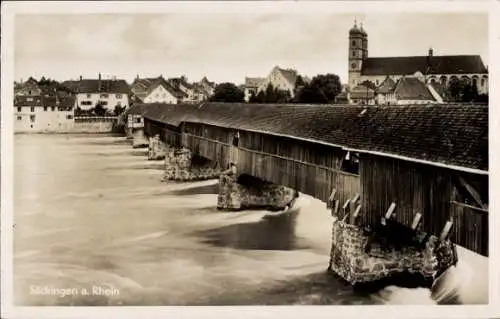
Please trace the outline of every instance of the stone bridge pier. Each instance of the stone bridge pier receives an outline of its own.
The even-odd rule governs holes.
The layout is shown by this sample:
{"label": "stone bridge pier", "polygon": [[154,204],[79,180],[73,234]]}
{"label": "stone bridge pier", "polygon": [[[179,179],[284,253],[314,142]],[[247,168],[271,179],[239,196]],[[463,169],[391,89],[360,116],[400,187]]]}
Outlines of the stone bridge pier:
{"label": "stone bridge pier", "polygon": [[275,211],[283,210],[291,207],[298,196],[298,192],[291,188],[261,180],[255,177],[243,174],[238,174],[236,166],[232,164],[231,168],[222,174],[219,179],[219,191],[217,203],[217,208],[221,210],[234,211],[249,209],[265,209]]}
{"label": "stone bridge pier", "polygon": [[155,135],[154,137],[149,137],[148,158],[148,160],[161,160],[165,159],[166,152],[167,148],[166,144],[162,141],[160,139],[159,135]]}
{"label": "stone bridge pier", "polygon": [[409,228],[400,224],[390,217],[396,206],[391,206],[379,225],[375,225],[373,228],[365,227],[356,222],[356,215],[360,212],[361,204],[354,213],[347,208],[347,215],[332,210],[333,219],[332,226],[332,244],[328,269],[352,285],[362,285],[366,284],[375,285],[393,280],[397,283],[401,283],[401,278],[409,278],[412,284],[418,283],[418,286],[430,287],[437,277],[458,261],[454,244],[447,238],[447,234],[443,233],[440,237],[424,233],[418,229],[418,220],[413,222],[413,227]]}

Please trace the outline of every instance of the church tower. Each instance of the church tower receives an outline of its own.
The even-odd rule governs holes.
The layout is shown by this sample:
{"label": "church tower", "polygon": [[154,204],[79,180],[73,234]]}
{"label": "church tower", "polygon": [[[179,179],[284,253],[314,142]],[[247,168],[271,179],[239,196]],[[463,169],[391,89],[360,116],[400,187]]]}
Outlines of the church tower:
{"label": "church tower", "polygon": [[368,41],[366,32],[362,28],[358,28],[356,20],[353,27],[349,31],[349,36],[348,69],[348,86],[352,88],[359,84],[361,75],[362,63],[364,59],[368,56]]}

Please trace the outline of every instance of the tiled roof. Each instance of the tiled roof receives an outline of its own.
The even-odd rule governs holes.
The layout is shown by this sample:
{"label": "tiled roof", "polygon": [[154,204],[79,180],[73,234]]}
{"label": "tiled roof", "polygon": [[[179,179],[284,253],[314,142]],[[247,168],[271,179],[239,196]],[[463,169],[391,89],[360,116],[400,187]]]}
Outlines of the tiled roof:
{"label": "tiled roof", "polygon": [[257,77],[245,77],[245,87],[259,87],[261,83],[265,80],[265,78]]}
{"label": "tiled roof", "polygon": [[14,99],[14,107],[29,106],[43,106],[42,97],[40,96],[15,96]]}
{"label": "tiled roof", "polygon": [[487,73],[487,70],[482,61],[480,55],[459,55],[455,56],[431,56],[433,57],[423,56],[395,57],[373,57],[367,58],[363,61],[361,75],[409,75],[419,71],[424,74],[448,74]]}
{"label": "tiled roof", "polygon": [[195,120],[199,116],[198,112],[199,104],[175,104],[155,103],[151,103],[145,110],[143,114],[144,118],[153,120],[162,123],[173,126],[177,126],[181,123],[185,121],[191,120]]}
{"label": "tiled roof", "polygon": [[171,78],[168,80],[174,88],[179,89],[179,88],[181,85],[188,89],[191,89],[192,87],[192,85],[186,81],[186,80],[181,77],[179,78]]}
{"label": "tiled roof", "polygon": [[292,69],[284,69],[278,68],[279,71],[287,81],[293,85],[295,85],[297,77],[297,71]]}
{"label": "tiled roof", "polygon": [[167,121],[173,125],[182,121],[197,122],[243,130],[257,131],[278,135],[297,136],[364,152],[378,152],[391,156],[401,156],[414,159],[488,171],[488,106],[450,105],[414,105],[383,107],[377,107],[317,105],[288,105],[232,103],[204,103],[193,108],[185,105],[177,105],[166,108],[159,107],[145,116],[156,120]]}
{"label": "tiled roof", "polygon": [[370,99],[374,98],[374,90],[372,89],[367,86],[361,84],[353,88],[350,92],[350,98],[353,99]]}
{"label": "tiled roof", "polygon": [[128,94],[130,93],[130,89],[128,85],[125,80],[111,80],[105,79],[101,80],[95,79],[83,79],[77,82],[76,91],[79,93],[115,93]]}
{"label": "tiled roof", "polygon": [[440,96],[443,100],[444,101],[446,101],[448,97],[446,96],[448,95],[447,91],[445,87],[439,83],[435,82],[437,83],[430,84],[434,89]]}
{"label": "tiled roof", "polygon": [[397,100],[416,100],[433,101],[435,100],[433,96],[427,87],[425,83],[416,78],[412,77],[404,77],[399,79],[394,89],[394,93]]}
{"label": "tiled roof", "polygon": [[155,90],[160,85],[164,87],[167,91],[175,97],[177,98],[181,98],[186,97],[184,93],[178,90],[177,90],[168,82],[162,77],[160,77],[153,83],[149,86],[147,93],[144,97],[145,97]]}
{"label": "tiled roof", "polygon": [[394,89],[396,84],[394,80],[392,80],[388,75],[381,84],[375,91],[378,93],[386,94],[392,92]]}
{"label": "tiled roof", "polygon": [[62,108],[67,110],[71,110],[74,106],[76,97],[74,96],[68,96],[60,98],[55,95],[51,95],[46,97],[44,96],[16,96],[14,100],[14,106],[17,107],[25,106],[26,107],[55,107]]}

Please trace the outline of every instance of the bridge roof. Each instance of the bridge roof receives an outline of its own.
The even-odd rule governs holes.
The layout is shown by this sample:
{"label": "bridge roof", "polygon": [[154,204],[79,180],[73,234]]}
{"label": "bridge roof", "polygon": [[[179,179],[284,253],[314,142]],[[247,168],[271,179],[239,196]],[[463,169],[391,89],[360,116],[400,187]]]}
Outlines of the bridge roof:
{"label": "bridge roof", "polygon": [[196,106],[176,105],[170,109],[158,107],[155,112],[148,113],[147,117],[164,122],[171,125],[177,125],[183,121],[206,124],[282,136],[335,146],[361,153],[369,153],[463,170],[467,170],[477,173],[486,173],[488,169],[488,106],[452,105],[426,105],[386,106],[304,105],[225,103],[204,103]]}

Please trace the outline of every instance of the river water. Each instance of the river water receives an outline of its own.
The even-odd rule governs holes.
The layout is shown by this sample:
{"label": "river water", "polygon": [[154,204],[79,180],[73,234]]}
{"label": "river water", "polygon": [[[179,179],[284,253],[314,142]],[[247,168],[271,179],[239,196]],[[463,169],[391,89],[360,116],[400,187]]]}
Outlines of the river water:
{"label": "river water", "polygon": [[[302,194],[298,203],[301,210],[295,214],[267,220],[265,211],[219,212],[216,208],[217,181],[186,183],[161,182],[163,161],[148,161],[144,150],[133,150],[125,138],[101,135],[16,135],[14,145],[14,301],[16,305],[73,305],[77,306],[102,305],[322,305],[487,303],[487,259],[460,249],[461,260],[456,268],[450,269],[432,289],[391,287],[375,292],[358,291],[326,273],[331,242],[331,218],[324,203]],[[106,296],[101,288],[109,288]],[[92,292],[86,295],[82,289]]]}

